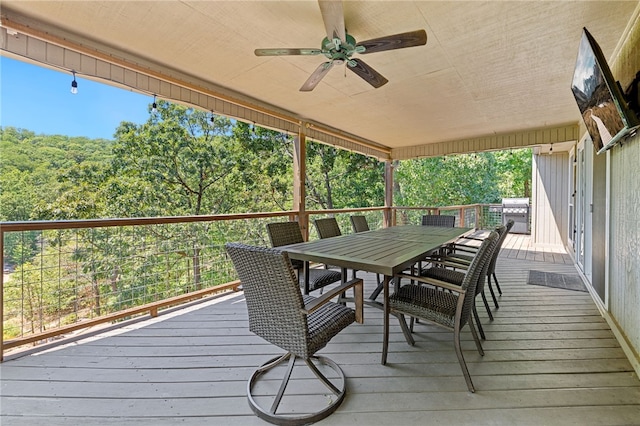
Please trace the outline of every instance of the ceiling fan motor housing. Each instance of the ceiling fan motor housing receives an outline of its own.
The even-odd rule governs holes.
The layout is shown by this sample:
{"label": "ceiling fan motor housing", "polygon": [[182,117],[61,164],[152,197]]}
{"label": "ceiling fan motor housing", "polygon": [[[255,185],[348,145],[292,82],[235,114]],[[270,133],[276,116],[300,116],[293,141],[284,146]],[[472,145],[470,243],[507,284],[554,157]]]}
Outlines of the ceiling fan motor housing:
{"label": "ceiling fan motor housing", "polygon": [[365,49],[361,46],[356,47],[356,41],[354,37],[347,33],[344,42],[337,38],[330,40],[326,37],[323,39],[321,47],[323,54],[329,59],[336,61],[344,61],[348,62],[350,57],[356,52],[361,53]]}

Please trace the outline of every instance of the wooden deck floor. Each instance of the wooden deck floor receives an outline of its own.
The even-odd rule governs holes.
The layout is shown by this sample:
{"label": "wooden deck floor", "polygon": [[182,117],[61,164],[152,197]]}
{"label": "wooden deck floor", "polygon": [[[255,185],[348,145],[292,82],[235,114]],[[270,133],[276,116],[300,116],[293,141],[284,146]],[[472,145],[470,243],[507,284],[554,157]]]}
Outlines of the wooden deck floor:
{"label": "wooden deck floor", "polygon": [[[320,352],[340,364],[348,378],[348,395],[339,410],[318,425],[466,425],[571,425],[640,424],[640,381],[588,293],[527,285],[529,269],[575,275],[575,268],[560,256],[526,258],[529,254],[510,237],[497,267],[503,294],[493,322],[489,322],[483,308],[479,309],[487,336],[484,358],[477,354],[469,332],[463,334],[463,348],[477,392],[469,393],[455,356],[450,333],[419,323],[415,329],[416,346],[412,347],[406,343],[396,320],[392,318],[388,366],[380,365],[382,334],[382,312],[367,306],[364,325],[352,324]],[[40,353],[9,360],[0,365],[1,389],[0,424],[5,425],[249,425],[266,424],[252,414],[246,400],[246,381],[254,368],[281,351],[250,333],[242,293],[230,295]],[[368,289],[373,288],[375,276],[366,276]]]}

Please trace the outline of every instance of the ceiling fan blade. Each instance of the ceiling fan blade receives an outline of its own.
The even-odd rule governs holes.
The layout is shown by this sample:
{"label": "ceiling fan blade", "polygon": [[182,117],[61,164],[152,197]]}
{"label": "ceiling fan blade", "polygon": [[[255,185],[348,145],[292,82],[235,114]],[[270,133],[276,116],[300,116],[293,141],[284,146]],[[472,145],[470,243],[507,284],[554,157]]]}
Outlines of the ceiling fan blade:
{"label": "ceiling fan blade", "polygon": [[350,61],[351,63],[355,62],[356,66],[347,65],[347,68],[355,73],[366,81],[375,88],[379,88],[388,82],[388,80],[372,68],[365,63],[360,59],[351,59]]}
{"label": "ceiling fan blade", "polygon": [[344,42],[346,38],[345,29],[343,7],[342,1],[326,0],[318,0],[326,31],[327,37],[330,41],[337,37]]}
{"label": "ceiling fan blade", "polygon": [[321,64],[318,67],[311,75],[299,90],[302,91],[312,91],[333,66],[333,61],[329,61]]}
{"label": "ceiling fan blade", "polygon": [[322,50],[318,49],[296,48],[269,48],[267,49],[255,49],[254,53],[257,56],[272,56],[295,55],[317,55],[322,53]]}
{"label": "ceiling fan blade", "polygon": [[418,30],[415,31],[392,35],[369,40],[363,42],[359,42],[357,46],[364,46],[365,50],[362,54],[372,53],[389,50],[425,45],[427,41],[427,35],[425,30]]}

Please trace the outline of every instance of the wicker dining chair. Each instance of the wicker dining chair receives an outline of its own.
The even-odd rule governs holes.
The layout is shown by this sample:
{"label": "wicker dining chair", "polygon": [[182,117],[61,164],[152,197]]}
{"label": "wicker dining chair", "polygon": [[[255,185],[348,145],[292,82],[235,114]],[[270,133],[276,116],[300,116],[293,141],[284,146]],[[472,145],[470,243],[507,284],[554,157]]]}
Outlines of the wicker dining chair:
{"label": "wicker dining chair", "polygon": [[[346,393],[346,381],[343,371],[333,360],[314,354],[327,345],[334,336],[353,322],[363,323],[363,280],[353,280],[327,292],[319,298],[301,294],[293,268],[286,252],[278,249],[248,246],[240,243],[226,243],[226,250],[238,274],[245,296],[251,332],[286,351],[286,353],[269,360],[255,370],[248,381],[247,392],[249,405],[257,416],[271,423],[283,425],[303,425],[319,421],[334,412],[343,401]],[[291,377],[308,379],[308,374],[293,368],[298,358],[303,361],[324,386],[305,385],[305,391],[312,394],[312,398],[306,397],[302,405],[297,400],[298,391],[286,393],[286,389]],[[259,391],[254,392],[259,383],[272,380],[278,366],[286,361],[289,362],[277,392],[268,393],[269,386],[261,386]],[[356,296],[355,310],[329,300],[353,286]],[[289,401],[284,412],[277,412],[282,400]],[[333,396],[327,398],[327,388]]]}
{"label": "wicker dining chair", "polygon": [[356,233],[369,231],[370,229],[368,222],[365,216],[359,215],[353,215],[349,217],[352,225],[353,232]]}
{"label": "wicker dining chair", "polygon": [[[490,266],[487,272],[487,286],[493,299],[494,305],[498,310],[499,304],[492,285],[492,278],[500,295],[502,295],[502,291],[499,285],[495,272],[497,261],[502,245],[514,223],[513,219],[509,219],[506,225],[498,225],[495,229],[500,235],[497,248],[492,257]],[[453,243],[447,247],[447,254],[439,260],[448,262],[449,266],[456,268],[461,268],[468,267],[473,257],[477,251],[479,247],[458,243]],[[487,309],[490,319],[493,319],[487,304],[486,299],[483,293],[483,300]],[[462,266],[455,266],[456,263]]]}
{"label": "wicker dining chair", "polygon": [[[339,271],[323,268],[309,268],[309,279],[308,286],[301,277],[304,265],[303,261],[295,259],[291,259],[292,264],[297,273],[299,282],[303,289],[305,294],[323,288],[328,285],[342,281],[342,275]],[[277,247],[305,242],[298,222],[291,221],[289,222],[279,222],[269,223],[266,225],[267,231],[272,247]]]}
{"label": "wicker dining chair", "polygon": [[[494,304],[496,300],[491,281],[491,277],[492,277],[497,289],[499,294],[502,295],[502,291],[501,289],[495,273],[495,269],[497,261],[497,258],[508,233],[509,233],[514,224],[514,219],[509,219],[506,224],[506,230],[504,234],[499,242],[499,247],[490,266],[489,271],[490,276],[488,276],[488,286],[494,300]],[[466,251],[466,254],[473,253],[477,250],[477,247],[454,243],[453,247],[454,253],[463,251],[462,252]],[[459,254],[458,253],[458,257],[462,257],[465,253]]]}
{"label": "wicker dining chair", "polygon": [[[327,218],[317,219],[313,221],[315,227],[317,232],[320,239],[330,238],[340,236],[342,235],[339,225],[334,217]],[[356,278],[356,270],[352,270],[352,278]],[[338,266],[331,265],[327,265],[328,268],[338,268]]]}
{"label": "wicker dining chair", "polygon": [[[466,270],[477,254],[477,250],[474,255],[470,256],[470,261],[468,262],[446,256],[442,257],[436,256],[429,258],[432,266],[421,270],[419,275],[430,278],[445,281],[452,284],[461,285],[465,275],[461,270]],[[498,235],[498,240],[493,251],[490,253],[489,262],[485,275],[489,278],[491,268],[495,263],[495,259],[500,249],[500,245],[506,230],[506,226],[500,225],[494,230]],[[481,295],[482,300],[490,320],[493,321],[493,316],[486,297],[484,289],[484,275],[479,281],[476,287],[475,296]],[[475,303],[473,304],[473,313],[481,339],[486,339],[482,324],[479,317]]]}
{"label": "wicker dining chair", "polygon": [[[470,393],[475,391],[462,351],[460,343],[460,333],[462,328],[468,324],[474,339],[477,349],[481,355],[485,355],[474,325],[472,313],[475,300],[475,288],[486,273],[490,260],[490,256],[497,244],[498,234],[493,230],[488,238],[484,240],[477,254],[466,273],[460,286],[426,277],[401,274],[400,277],[417,281],[417,284],[407,284],[398,288],[390,297],[388,303],[388,312],[398,318],[402,330],[408,343],[413,346],[415,342],[405,319],[405,315],[423,320],[449,330],[453,331],[455,351]],[[385,322],[385,337],[383,341],[383,364],[386,364],[388,345],[389,323],[388,318]]]}
{"label": "wicker dining chair", "polygon": [[[366,217],[361,215],[352,215],[350,217],[352,228],[354,233],[365,232],[370,230]],[[376,281],[378,288],[381,288],[382,280],[380,274],[376,274]]]}
{"label": "wicker dining chair", "polygon": [[329,238],[342,235],[341,231],[336,219],[333,217],[326,218],[318,219],[314,220],[314,225],[317,231],[319,238],[322,239]]}
{"label": "wicker dining chair", "polygon": [[455,227],[455,216],[451,215],[422,215],[422,225],[425,226],[451,227]]}

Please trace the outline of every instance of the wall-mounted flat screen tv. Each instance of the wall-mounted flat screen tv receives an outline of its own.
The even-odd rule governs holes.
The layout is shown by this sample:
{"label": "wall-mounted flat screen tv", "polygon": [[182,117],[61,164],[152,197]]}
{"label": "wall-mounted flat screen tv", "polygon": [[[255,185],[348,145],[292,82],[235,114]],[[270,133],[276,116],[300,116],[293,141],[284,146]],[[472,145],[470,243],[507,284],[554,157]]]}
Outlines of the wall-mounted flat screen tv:
{"label": "wall-mounted flat screen tv", "polygon": [[581,40],[572,83],[572,90],[583,119],[598,154],[607,150],[636,131],[640,123],[634,112],[630,110],[619,86],[615,80],[598,44],[588,31],[584,28]]}

